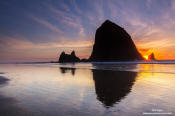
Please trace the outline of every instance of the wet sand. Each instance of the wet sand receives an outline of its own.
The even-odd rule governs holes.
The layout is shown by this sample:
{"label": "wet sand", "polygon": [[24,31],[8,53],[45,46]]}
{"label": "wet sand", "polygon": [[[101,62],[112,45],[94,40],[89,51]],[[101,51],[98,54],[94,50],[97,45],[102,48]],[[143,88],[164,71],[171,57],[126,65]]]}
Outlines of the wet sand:
{"label": "wet sand", "polygon": [[[22,109],[15,105],[15,104],[17,101],[13,98],[7,97],[1,94],[1,91],[0,93],[0,115],[3,116],[32,116],[31,113],[30,113],[27,111],[23,109]],[[6,86],[8,83],[8,81],[11,81],[7,78],[2,76],[0,76],[0,87]],[[5,73],[0,73],[0,74],[4,74]]]}
{"label": "wet sand", "polygon": [[149,64],[127,65],[121,65],[115,64],[106,65],[76,64],[71,67],[67,67],[67,65],[59,64],[20,64],[12,65],[1,65],[0,68],[1,72],[6,72],[0,74],[0,116],[70,116],[117,116],[115,115],[124,116],[139,116],[144,114],[142,113],[158,113],[154,110],[161,110],[161,113],[172,113],[174,116],[175,103],[174,98],[175,84],[175,65],[171,64]]}

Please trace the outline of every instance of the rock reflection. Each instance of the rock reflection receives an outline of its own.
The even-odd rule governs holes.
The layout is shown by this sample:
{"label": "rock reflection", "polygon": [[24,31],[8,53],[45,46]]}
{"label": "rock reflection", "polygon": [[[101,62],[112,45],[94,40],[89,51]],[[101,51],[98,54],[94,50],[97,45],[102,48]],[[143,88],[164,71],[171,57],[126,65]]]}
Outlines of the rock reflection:
{"label": "rock reflection", "polygon": [[0,86],[7,84],[7,82],[10,80],[2,76],[0,76]]}
{"label": "rock reflection", "polygon": [[61,73],[64,73],[62,74],[69,72],[67,71],[71,71],[71,73],[74,77],[75,73],[75,70],[77,69],[73,68],[60,67]]}
{"label": "rock reflection", "polygon": [[136,72],[122,71],[104,70],[92,70],[93,73],[93,77],[95,85],[95,89],[97,97],[97,99],[103,103],[105,107],[112,107],[116,102],[120,102],[121,98],[122,99],[130,92],[133,85],[135,81],[137,74]]}

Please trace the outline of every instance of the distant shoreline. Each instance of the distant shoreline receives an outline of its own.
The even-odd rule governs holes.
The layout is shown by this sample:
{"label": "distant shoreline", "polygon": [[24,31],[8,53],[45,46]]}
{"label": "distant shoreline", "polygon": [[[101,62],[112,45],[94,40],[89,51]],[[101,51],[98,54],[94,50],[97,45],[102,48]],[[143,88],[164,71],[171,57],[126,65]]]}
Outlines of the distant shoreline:
{"label": "distant shoreline", "polygon": [[157,60],[153,61],[124,61],[110,62],[112,61],[108,62],[71,62],[63,63],[59,63],[55,61],[45,62],[10,62],[0,63],[1,64],[44,64],[49,63],[53,64],[51,63],[64,64],[72,64],[81,63],[85,63],[100,64],[175,64],[175,60]]}

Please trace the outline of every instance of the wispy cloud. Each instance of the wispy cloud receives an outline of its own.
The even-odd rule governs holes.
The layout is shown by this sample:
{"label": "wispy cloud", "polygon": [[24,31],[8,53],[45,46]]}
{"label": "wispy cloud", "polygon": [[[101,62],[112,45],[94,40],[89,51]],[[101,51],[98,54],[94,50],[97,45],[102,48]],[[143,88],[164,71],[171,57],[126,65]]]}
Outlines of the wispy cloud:
{"label": "wispy cloud", "polygon": [[171,9],[174,10],[175,10],[175,1],[173,0],[171,2]]}
{"label": "wispy cloud", "polygon": [[68,5],[63,2],[62,1],[61,6],[62,6],[64,10],[69,11],[70,11],[70,9]]}
{"label": "wispy cloud", "polygon": [[26,49],[38,49],[36,48],[40,49],[45,48],[43,49],[50,48],[54,48],[65,47],[63,48],[70,47],[92,47],[93,43],[93,41],[88,41],[90,40],[86,41],[65,41],[66,40],[65,38],[61,38],[60,40],[64,40],[64,41],[54,42],[38,43],[34,43],[28,40],[28,39],[21,36],[12,37],[8,36],[1,36],[0,39],[0,43],[1,41],[0,47],[2,48],[6,46],[9,46],[9,48],[18,50],[21,49],[21,50]]}
{"label": "wispy cloud", "polygon": [[[23,16],[24,14],[20,14],[19,10],[14,10],[16,6],[12,9],[8,8],[11,15],[9,16],[4,15],[5,18],[0,19],[1,28],[3,28],[0,34],[5,36],[0,36],[0,51],[5,50],[11,53],[20,52],[25,54],[24,51],[27,53],[32,50],[34,51],[38,51],[35,55],[39,54],[39,51],[43,54],[54,54],[53,52],[58,52],[55,50],[59,49],[59,53],[65,49],[68,51],[71,47],[75,49],[77,46],[77,50],[80,56],[87,56],[91,51],[92,46],[96,29],[107,19],[108,19],[121,26],[129,33],[136,44],[137,47],[140,51],[145,52],[155,51],[160,56],[166,58],[166,54],[170,50],[174,51],[175,47],[175,32],[174,34],[175,26],[175,17],[174,12],[175,8],[175,4],[174,0],[144,0],[146,1],[138,0],[109,0],[111,1],[103,0],[89,1],[67,0],[69,1],[62,0],[51,2],[47,1],[42,4],[34,0],[29,0],[32,2],[27,2],[26,5],[29,6],[31,5],[33,9],[24,8],[24,12],[28,12],[32,13],[24,17]],[[175,52],[171,52],[171,58],[175,57]],[[12,36],[16,33],[19,33],[19,36]],[[13,16],[14,20],[10,20],[11,16]],[[37,33],[34,29],[37,25]],[[33,1],[35,1],[36,5],[33,5]],[[3,22],[6,22],[6,26],[4,26]],[[8,31],[12,34],[7,34]],[[19,13],[21,18],[19,20]],[[80,47],[83,49],[78,49]],[[20,36],[24,35],[25,37]],[[43,27],[47,27],[43,29]],[[43,31],[45,32],[43,35]]]}
{"label": "wispy cloud", "polygon": [[77,36],[81,37],[85,37],[86,35],[85,30],[81,22],[82,22],[81,18],[78,16],[71,14],[67,12],[62,11],[58,9],[57,9],[54,7],[50,5],[48,7],[52,12],[56,13],[59,17],[60,18],[62,18],[61,22],[65,24],[65,27],[67,25],[68,26],[77,30],[78,30]]}
{"label": "wispy cloud", "polygon": [[76,12],[80,14],[83,14],[82,10],[79,9],[77,5],[75,0],[71,0],[72,4],[73,5]]}
{"label": "wispy cloud", "polygon": [[[38,43],[34,43],[26,38],[20,35],[16,36],[0,36],[0,46],[1,58],[0,56],[1,61],[28,61],[28,60],[32,61],[32,59],[35,61],[45,61],[58,60],[58,58],[59,54],[63,51],[67,52],[71,52],[72,50],[79,51],[77,54],[79,57],[84,58],[89,56],[92,48],[93,42],[94,41],[64,41],[54,42]],[[62,39],[59,40],[67,40],[62,38]]]}
{"label": "wispy cloud", "polygon": [[54,25],[45,20],[42,19],[31,15],[29,17],[33,20],[45,26],[51,30],[57,32],[61,34],[63,34],[63,31],[62,31]]}
{"label": "wispy cloud", "polygon": [[96,10],[98,17],[97,18],[100,23],[102,23],[104,21],[104,17],[103,4],[103,0],[99,0],[99,1],[94,3],[94,6]]}

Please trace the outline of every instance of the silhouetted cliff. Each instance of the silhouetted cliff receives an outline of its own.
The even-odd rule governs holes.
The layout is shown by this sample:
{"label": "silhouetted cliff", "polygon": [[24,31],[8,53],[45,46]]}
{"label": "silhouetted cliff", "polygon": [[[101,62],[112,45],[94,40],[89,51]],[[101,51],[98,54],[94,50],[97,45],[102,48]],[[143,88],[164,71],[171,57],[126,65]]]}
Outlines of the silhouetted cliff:
{"label": "silhouetted cliff", "polygon": [[76,56],[74,51],[73,50],[71,54],[65,54],[65,52],[62,52],[59,58],[59,61],[57,62],[61,63],[72,62],[80,62],[80,59]]}
{"label": "silhouetted cliff", "polygon": [[94,44],[92,53],[89,59],[91,61],[127,61],[138,60],[142,60],[143,58],[139,52],[138,51],[136,47],[129,34],[121,27],[108,20],[107,20],[97,29],[95,37],[95,42]]}

